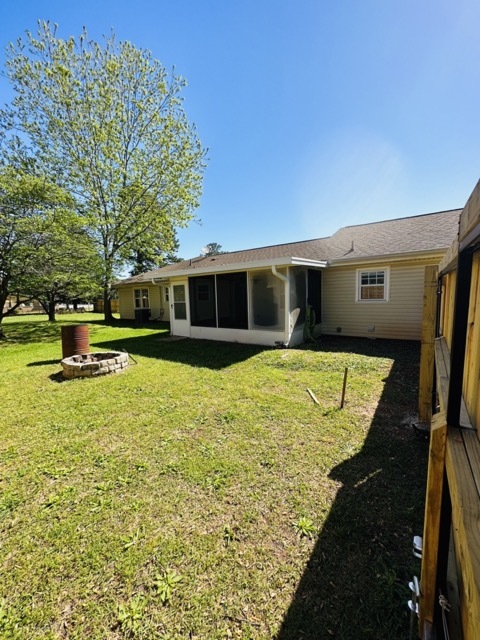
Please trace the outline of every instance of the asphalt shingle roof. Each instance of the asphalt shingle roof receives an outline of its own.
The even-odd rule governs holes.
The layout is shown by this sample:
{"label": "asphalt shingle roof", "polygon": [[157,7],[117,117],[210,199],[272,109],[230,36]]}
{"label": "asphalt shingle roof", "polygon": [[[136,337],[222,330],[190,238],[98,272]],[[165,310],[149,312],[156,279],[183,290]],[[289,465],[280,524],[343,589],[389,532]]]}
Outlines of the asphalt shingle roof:
{"label": "asphalt shingle roof", "polygon": [[227,253],[209,257],[198,257],[176,263],[123,280],[119,284],[132,284],[149,281],[153,278],[161,278],[180,271],[198,271],[208,268],[220,270],[225,266],[272,260],[298,258],[309,260],[336,262],[344,262],[379,257],[395,256],[404,253],[447,250],[458,233],[458,222],[461,209],[447,211],[365,224],[343,227],[330,237],[270,246]]}
{"label": "asphalt shingle roof", "polygon": [[461,209],[447,211],[353,226],[348,226],[340,229],[329,239],[328,260],[344,259],[356,259],[437,250],[445,250],[449,248],[458,232],[458,225]]}

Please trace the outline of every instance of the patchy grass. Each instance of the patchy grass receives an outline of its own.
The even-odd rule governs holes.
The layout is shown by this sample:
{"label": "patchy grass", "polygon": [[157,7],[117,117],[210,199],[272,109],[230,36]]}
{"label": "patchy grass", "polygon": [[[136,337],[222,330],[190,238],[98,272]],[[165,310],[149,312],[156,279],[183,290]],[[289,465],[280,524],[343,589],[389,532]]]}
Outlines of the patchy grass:
{"label": "patchy grass", "polygon": [[[166,325],[105,325],[97,315],[62,316],[53,326],[42,317],[8,319],[4,327],[9,339],[0,343],[1,432],[0,455],[0,637],[30,640],[151,638],[219,640],[226,638],[277,640],[336,638],[344,640],[404,639],[408,633],[407,582],[420,569],[410,551],[412,535],[421,530],[426,444],[416,441],[401,419],[415,411],[419,352],[417,344],[328,338],[313,348],[285,350],[197,341],[168,342]],[[61,323],[89,321],[92,350],[126,349],[137,361],[124,374],[58,383]],[[349,367],[346,407],[338,410],[345,366]],[[314,405],[305,388],[313,390],[321,405]]]}

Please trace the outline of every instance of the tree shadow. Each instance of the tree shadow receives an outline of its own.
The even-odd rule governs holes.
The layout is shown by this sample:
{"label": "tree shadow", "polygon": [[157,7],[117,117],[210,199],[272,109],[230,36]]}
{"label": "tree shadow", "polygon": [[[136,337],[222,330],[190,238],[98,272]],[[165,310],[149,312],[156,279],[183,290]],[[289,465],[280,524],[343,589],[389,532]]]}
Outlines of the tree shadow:
{"label": "tree shadow", "polygon": [[345,349],[369,355],[378,350],[378,356],[395,358],[362,450],[330,471],[329,477],[341,483],[334,503],[324,524],[276,640],[319,640],[335,638],[343,640],[403,640],[408,637],[409,619],[406,604],[409,594],[407,585],[413,574],[420,571],[419,561],[414,559],[411,550],[412,536],[422,531],[423,511],[428,445],[416,438],[410,425],[403,423],[407,414],[416,412],[419,350],[417,344],[389,341],[367,342],[353,339],[347,342],[342,340],[328,340],[319,345],[320,350],[339,351]]}
{"label": "tree shadow", "polygon": [[85,324],[93,326],[112,327],[138,329],[145,327],[163,332],[167,335],[169,331],[169,323],[163,322],[148,323],[144,325],[140,325],[132,321],[124,321],[114,318],[111,323],[102,319],[91,319],[87,317],[83,318],[81,314],[71,315],[62,314],[58,316],[57,321],[53,322],[49,322],[46,315],[37,316],[34,318],[31,316],[24,316],[15,322],[1,323],[6,337],[0,342],[0,344],[20,343],[25,344],[37,342],[51,343],[60,340],[61,336],[61,327],[67,325],[78,325]]}
{"label": "tree shadow", "polygon": [[60,360],[61,359],[53,359],[49,360],[45,360],[28,363],[26,366],[29,367],[44,366],[56,364],[59,364]]}
{"label": "tree shadow", "polygon": [[188,339],[172,341],[167,340],[169,336],[165,334],[152,337],[139,336],[110,341],[95,342],[95,348],[123,351],[133,355],[166,360],[183,364],[193,367],[208,368],[218,370],[249,359],[269,348],[262,346],[204,340]]}

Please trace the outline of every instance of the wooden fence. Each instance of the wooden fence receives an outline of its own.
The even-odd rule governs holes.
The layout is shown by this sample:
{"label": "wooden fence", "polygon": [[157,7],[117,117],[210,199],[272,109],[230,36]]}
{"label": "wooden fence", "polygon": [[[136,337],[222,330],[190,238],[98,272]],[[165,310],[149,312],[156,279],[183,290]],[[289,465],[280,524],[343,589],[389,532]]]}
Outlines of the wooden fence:
{"label": "wooden fence", "polygon": [[[104,300],[102,299],[97,299],[94,303],[94,311],[97,313],[103,313],[104,309]],[[111,300],[111,309],[112,313],[118,313],[119,311],[119,303],[118,299],[113,299],[115,300]]]}
{"label": "wooden fence", "polygon": [[[447,253],[439,267],[436,297],[431,295],[431,276],[426,278],[424,317],[425,332],[422,344],[419,407],[420,418],[428,418],[432,408],[434,414],[431,425],[429,463],[427,485],[420,587],[418,636],[424,640],[443,637],[452,640],[478,640],[480,636],[480,442],[478,434],[480,421],[480,181],[461,212],[458,238]],[[436,337],[432,342],[428,340],[434,326]],[[428,398],[436,399],[428,408]]]}

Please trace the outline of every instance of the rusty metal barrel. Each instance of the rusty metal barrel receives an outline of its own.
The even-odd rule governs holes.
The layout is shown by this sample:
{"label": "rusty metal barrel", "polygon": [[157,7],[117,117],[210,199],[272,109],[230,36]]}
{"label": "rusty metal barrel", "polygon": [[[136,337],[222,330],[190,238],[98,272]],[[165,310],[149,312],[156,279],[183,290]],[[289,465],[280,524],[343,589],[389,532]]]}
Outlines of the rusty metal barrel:
{"label": "rusty metal barrel", "polygon": [[66,325],[61,327],[62,351],[62,359],[75,355],[87,354],[90,352],[89,339],[89,327],[85,324],[80,325]]}

